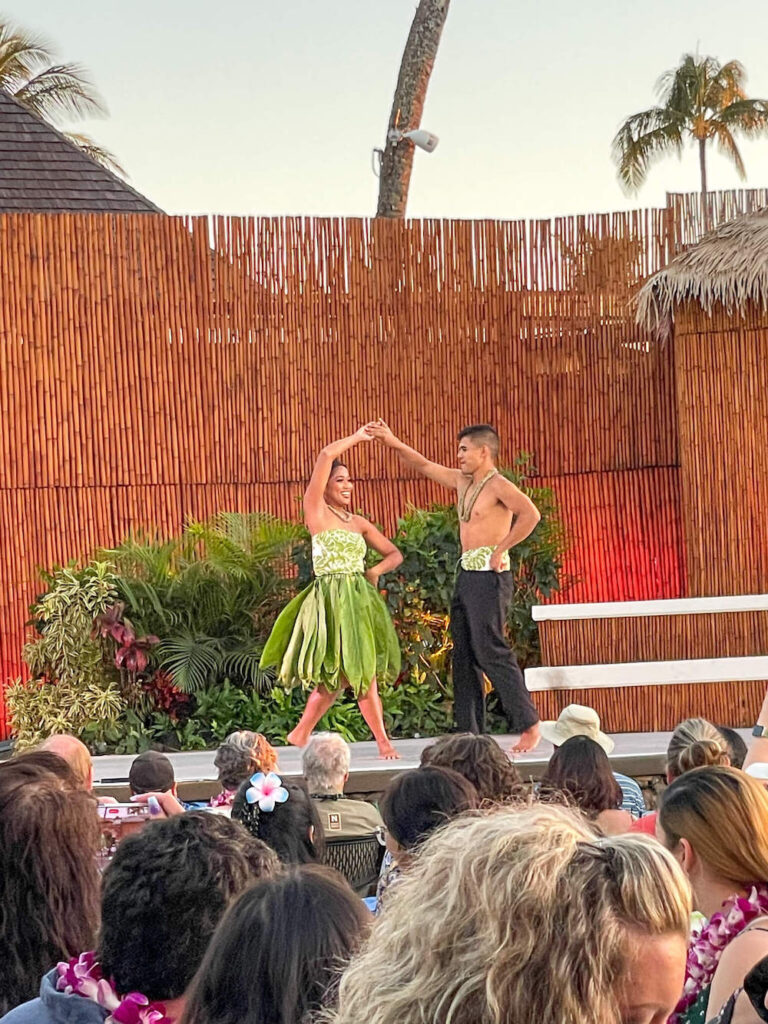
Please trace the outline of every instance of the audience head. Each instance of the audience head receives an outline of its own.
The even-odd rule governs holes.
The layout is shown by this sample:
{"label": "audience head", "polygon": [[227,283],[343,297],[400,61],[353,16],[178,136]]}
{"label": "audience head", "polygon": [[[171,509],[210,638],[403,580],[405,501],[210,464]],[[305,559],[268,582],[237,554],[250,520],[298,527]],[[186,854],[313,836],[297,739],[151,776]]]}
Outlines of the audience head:
{"label": "audience head", "polygon": [[619,808],[622,801],[622,791],[613,774],[607,754],[598,743],[584,735],[578,735],[569,739],[556,749],[550,760],[541,782],[541,789],[544,796],[550,793],[565,793],[586,815],[595,816],[604,811]]}
{"label": "audience head", "polygon": [[732,885],[735,890],[761,882],[768,882],[768,793],[761,783],[740,770],[725,766],[709,766],[686,771],[662,793],[656,834],[681,862],[691,881],[698,908],[709,916],[722,902],[722,896],[716,897],[716,905],[711,905],[715,890],[721,893],[723,884]]}
{"label": "audience head", "polygon": [[690,718],[680,723],[674,731],[667,750],[666,772],[668,781],[672,781],[693,768],[711,765],[729,765],[729,760],[727,743],[721,732],[713,724],[702,718]]}
{"label": "audience head", "polygon": [[151,824],[121,842],[104,875],[99,957],[105,977],[111,977],[120,996],[136,990],[152,1001],[169,1001],[183,996],[228,905],[257,879],[271,876],[279,867],[274,853],[230,819],[204,812],[190,812]]}
{"label": "audience head", "polygon": [[421,756],[421,764],[449,768],[459,773],[475,787],[480,801],[499,803],[512,797],[519,784],[519,777],[516,768],[494,739],[487,735],[459,734],[444,737],[424,749]]}
{"label": "audience head", "polygon": [[358,947],[370,924],[370,915],[342,877],[324,866],[307,865],[288,869],[277,877],[252,887],[231,907],[215,934],[190,993],[183,1024],[249,1024],[263,1021],[272,1024],[304,1024],[308,1016],[334,1003],[340,970]]}
{"label": "audience head", "polygon": [[277,765],[277,753],[262,734],[249,731],[238,731],[229,735],[219,747],[214,758],[214,763],[218,770],[220,783],[224,790],[235,791],[245,779],[249,778],[253,773],[261,771],[267,773],[274,771]]}
{"label": "audience head", "polygon": [[247,795],[253,780],[247,779],[239,787],[232,805],[232,818],[241,822],[250,833],[267,844],[284,864],[304,864],[322,861],[325,847],[324,834],[315,804],[304,787],[292,782],[281,783],[289,796],[284,802],[275,804],[272,810],[262,810],[257,802],[248,802]]}
{"label": "audience head", "polygon": [[129,787],[132,794],[136,795],[157,792],[170,792],[176,795],[176,783],[173,766],[169,758],[165,754],[152,750],[147,750],[135,758],[131,765],[129,772]]}
{"label": "audience head", "polygon": [[50,773],[59,778],[65,788],[69,790],[83,789],[80,781],[67,761],[58,754],[38,748],[34,748],[14,756],[14,760],[20,772],[29,772],[32,776],[39,770]]}
{"label": "audience head", "polygon": [[478,807],[478,796],[474,786],[467,779],[450,769],[429,765],[416,769],[407,771],[395,777],[384,794],[381,805],[381,814],[398,854],[414,852],[427,837],[454,817],[464,812]]}
{"label": "audience head", "polygon": [[303,774],[310,794],[341,794],[350,769],[350,749],[343,737],[336,733],[326,732],[314,735],[302,753]]}
{"label": "audience head", "polygon": [[53,734],[40,744],[39,750],[54,753],[61,757],[70,765],[80,788],[91,791],[93,783],[93,765],[91,755],[87,747],[75,736],[68,734]]}
{"label": "audience head", "polygon": [[[36,751],[0,764],[0,955],[3,983],[0,987],[0,1014],[38,994],[41,976],[58,962],[93,947],[99,912],[99,877],[95,858],[101,837],[94,798],[79,786],[69,766],[53,753]],[[53,759],[56,771],[49,771],[44,762]]]}
{"label": "audience head", "polygon": [[718,725],[717,729],[725,740],[730,764],[734,768],[742,769],[744,764],[748,749],[744,740],[741,736],[735,729],[725,726]]}
{"label": "audience head", "polygon": [[340,982],[338,1024],[410,1024],[449,1020],[454,1024],[505,1024],[509,1021],[577,1021],[581,1024],[612,1024],[666,1020],[682,991],[691,905],[689,885],[674,858],[658,842],[646,836],[596,837],[587,823],[570,808],[538,804],[527,810],[504,808],[483,816],[468,816],[453,822],[426,843],[417,861],[393,891],[387,913],[381,916],[362,954],[353,963]]}
{"label": "audience head", "polygon": [[612,752],[615,745],[614,740],[601,730],[601,722],[597,711],[588,706],[576,704],[570,704],[563,709],[556,721],[541,721],[540,728],[542,737],[553,744],[557,748],[563,744],[569,739],[576,736],[584,736],[588,737],[600,745],[608,755]]}

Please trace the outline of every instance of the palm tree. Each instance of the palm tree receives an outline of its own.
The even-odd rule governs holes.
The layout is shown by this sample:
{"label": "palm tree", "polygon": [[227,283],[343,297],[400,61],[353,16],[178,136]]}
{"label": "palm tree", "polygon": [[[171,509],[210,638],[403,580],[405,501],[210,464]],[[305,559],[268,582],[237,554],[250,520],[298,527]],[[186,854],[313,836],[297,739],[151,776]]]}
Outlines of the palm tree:
{"label": "palm tree", "polygon": [[746,72],[737,60],[722,65],[714,58],[688,54],[683,57],[680,65],[662,75],[656,86],[660,105],[630,116],[621,126],[613,141],[613,153],[620,179],[628,191],[636,191],[644,182],[651,164],[671,150],[681,152],[687,139],[692,138],[698,146],[703,204],[706,210],[707,175],[706,170],[706,146],[710,140],[715,141],[722,152],[731,159],[742,179],[746,176],[744,164],[735,140],[737,134],[753,137],[768,130],[768,100],[747,98],[745,91]]}
{"label": "palm tree", "polygon": [[[80,66],[72,63],[56,63],[53,50],[47,41],[13,25],[0,17],[0,88],[9,94],[30,111],[57,128],[60,120],[70,117],[80,118],[106,114],[106,106]],[[64,131],[64,135],[79,148],[100,163],[121,174],[125,173],[113,155],[98,145],[89,136]]]}
{"label": "palm tree", "polygon": [[442,32],[449,10],[450,0],[419,0],[403,53],[390,116],[385,147],[381,154],[379,193],[376,217],[402,219],[405,215],[415,148],[411,142],[396,142],[392,130],[406,131],[419,128],[429,82],[436,57]]}

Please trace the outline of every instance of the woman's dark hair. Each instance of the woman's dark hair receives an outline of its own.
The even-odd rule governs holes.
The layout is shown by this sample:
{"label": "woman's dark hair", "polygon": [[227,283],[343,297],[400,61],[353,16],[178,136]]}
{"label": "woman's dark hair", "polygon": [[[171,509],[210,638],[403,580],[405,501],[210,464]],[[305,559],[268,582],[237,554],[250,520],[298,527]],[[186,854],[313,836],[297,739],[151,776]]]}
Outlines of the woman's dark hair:
{"label": "woman's dark hair", "polygon": [[120,995],[137,990],[153,1001],[179,998],[186,990],[204,954],[217,925],[232,901],[257,880],[274,875],[280,868],[274,852],[246,832],[241,826],[224,817],[202,811],[180,814],[166,820],[149,823],[137,833],[122,840],[104,875],[101,927],[98,946],[99,958],[106,977],[112,978]]}
{"label": "woman's dark hair", "polygon": [[252,784],[248,778],[239,787],[232,803],[232,818],[242,823],[250,833],[260,839],[276,852],[281,862],[288,864],[304,864],[322,862],[325,850],[324,832],[315,805],[304,786],[291,782],[282,782],[290,797],[283,803],[277,803],[271,812],[261,812],[257,803],[247,803],[246,793]]}
{"label": "woman's dark hair", "polygon": [[565,793],[586,815],[596,815],[605,810],[620,808],[623,798],[621,789],[613,774],[607,754],[599,744],[587,736],[572,736],[556,749],[541,780],[541,797],[545,799]]}
{"label": "woman's dark hair", "polygon": [[343,468],[348,469],[347,465],[342,459],[335,458],[332,462],[329,475],[329,479],[334,473],[337,469]]}
{"label": "woman's dark hair", "polygon": [[94,796],[78,788],[70,769],[68,774],[57,764],[55,773],[47,769],[40,751],[28,757],[19,757],[0,764],[0,958],[3,980],[0,989],[0,1015],[37,995],[42,975],[58,963],[93,948],[99,913],[99,877],[96,860],[101,835]]}
{"label": "woman's dark hair", "polygon": [[370,914],[340,875],[320,864],[289,868],[279,876],[250,888],[233,905],[218,927],[190,990],[182,1024],[302,1024],[314,1013],[333,1005],[341,969],[362,942],[370,922]]}
{"label": "woman's dark hair", "polygon": [[479,803],[476,789],[470,782],[457,772],[447,768],[428,765],[401,774],[391,782],[382,799],[381,808],[382,817],[389,831],[403,849],[412,850],[421,844],[430,834],[453,818],[465,811],[477,808]]}
{"label": "woman's dark hair", "polygon": [[449,768],[459,773],[475,787],[480,801],[499,803],[512,797],[520,783],[516,767],[491,736],[466,733],[444,737],[424,749],[421,756],[421,764]]}

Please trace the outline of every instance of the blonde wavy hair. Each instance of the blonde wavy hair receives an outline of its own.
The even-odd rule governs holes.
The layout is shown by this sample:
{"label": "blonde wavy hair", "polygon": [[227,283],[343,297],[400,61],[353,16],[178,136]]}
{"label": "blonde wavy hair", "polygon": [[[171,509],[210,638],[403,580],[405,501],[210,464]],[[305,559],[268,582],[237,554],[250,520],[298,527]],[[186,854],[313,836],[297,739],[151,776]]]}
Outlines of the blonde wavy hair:
{"label": "blonde wavy hair", "polygon": [[581,816],[568,808],[541,805],[526,809],[506,808],[453,821],[428,841],[413,868],[398,883],[367,944],[342,977],[337,1011],[327,1019],[343,1024],[501,1024],[534,1021],[538,1024],[613,1024],[620,1020],[618,993],[626,974],[629,935],[678,935],[687,940],[691,902],[689,886],[679,865],[663,846],[645,835],[599,838]]}
{"label": "blonde wavy hair", "polygon": [[724,737],[716,727],[704,718],[690,718],[680,723],[674,731],[667,749],[666,771],[670,781],[695,768],[710,765],[722,765],[726,766],[730,764],[728,745]]}

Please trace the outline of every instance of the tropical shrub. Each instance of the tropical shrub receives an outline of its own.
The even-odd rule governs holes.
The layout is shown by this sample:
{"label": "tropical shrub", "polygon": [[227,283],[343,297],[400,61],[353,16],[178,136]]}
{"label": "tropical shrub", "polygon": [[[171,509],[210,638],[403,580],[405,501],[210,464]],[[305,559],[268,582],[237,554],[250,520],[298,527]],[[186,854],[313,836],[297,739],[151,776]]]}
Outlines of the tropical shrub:
{"label": "tropical shrub", "polygon": [[24,646],[23,656],[32,677],[28,683],[17,681],[5,691],[11,724],[20,747],[33,745],[54,731],[79,733],[89,724],[97,731],[111,729],[126,706],[108,645],[94,631],[94,621],[112,605],[117,595],[115,577],[107,563],[96,562],[78,570],[72,564],[42,575],[49,588],[32,607],[31,611],[37,636]]}
{"label": "tropical shrub", "polygon": [[180,692],[191,693],[229,679],[236,685],[269,691],[272,678],[258,667],[261,652],[275,616],[296,585],[286,569],[301,528],[263,513],[220,513],[206,522],[190,521],[181,537],[165,541],[141,537],[130,538],[116,549],[104,553],[114,567],[117,592],[135,632],[158,641],[146,650],[148,668],[166,674]]}

